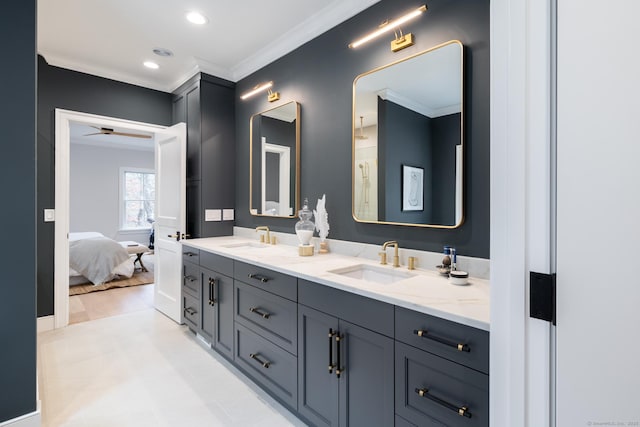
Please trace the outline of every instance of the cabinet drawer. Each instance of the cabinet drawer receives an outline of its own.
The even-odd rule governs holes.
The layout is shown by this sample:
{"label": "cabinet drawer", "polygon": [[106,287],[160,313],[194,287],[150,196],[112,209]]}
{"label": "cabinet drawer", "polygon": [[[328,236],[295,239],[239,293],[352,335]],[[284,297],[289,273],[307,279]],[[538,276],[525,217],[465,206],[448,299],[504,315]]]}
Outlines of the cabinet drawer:
{"label": "cabinet drawer", "polygon": [[182,254],[183,262],[188,262],[196,264],[199,264],[200,251],[197,249],[187,246],[183,245],[182,250]]}
{"label": "cabinet drawer", "polygon": [[421,426],[443,425],[452,426],[473,426],[477,427],[489,425],[489,379],[487,375],[437,356],[396,341],[395,367],[396,381],[395,387],[396,393],[395,409],[397,414],[414,424]]}
{"label": "cabinet drawer", "polygon": [[235,320],[293,354],[297,354],[297,304],[289,300],[243,283],[236,280],[235,289]]}
{"label": "cabinet drawer", "polygon": [[234,261],[234,278],[248,284],[255,286],[264,290],[284,297],[293,301],[297,301],[297,278],[281,273],[246,263]]}
{"label": "cabinet drawer", "polygon": [[229,277],[233,277],[233,260],[229,258],[216,254],[204,251],[200,251],[199,259],[200,263],[200,266],[227,276]]}
{"label": "cabinet drawer", "polygon": [[199,266],[188,262],[183,262],[183,290],[190,294],[199,300],[201,295],[201,277],[200,270]]}
{"label": "cabinet drawer", "polygon": [[295,411],[297,407],[297,360],[294,356],[248,329],[237,322],[235,327],[236,335],[236,342],[235,361],[251,378]]}
{"label": "cabinet drawer", "polygon": [[485,331],[400,307],[396,307],[396,317],[395,322],[396,328],[395,339],[488,374],[489,370],[489,333]]}
{"label": "cabinet drawer", "polygon": [[393,337],[394,331],[394,306],[386,303],[320,284],[301,279],[299,279],[299,303],[345,320],[389,337]]}
{"label": "cabinet drawer", "polygon": [[183,320],[185,324],[194,330],[198,330],[200,327],[200,321],[201,317],[200,308],[200,301],[187,293],[183,293],[182,298]]}

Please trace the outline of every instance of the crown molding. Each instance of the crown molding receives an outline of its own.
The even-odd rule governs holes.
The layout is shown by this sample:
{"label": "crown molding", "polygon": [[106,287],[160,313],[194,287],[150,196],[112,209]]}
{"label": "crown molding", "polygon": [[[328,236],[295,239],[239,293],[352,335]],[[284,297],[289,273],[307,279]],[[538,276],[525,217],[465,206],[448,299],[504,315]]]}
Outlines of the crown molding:
{"label": "crown molding", "polygon": [[52,66],[101,77],[108,79],[130,84],[164,92],[171,92],[170,87],[160,84],[156,81],[149,79],[142,79],[132,75],[104,67],[100,67],[88,64],[59,55],[48,53],[46,54],[38,53],[44,57],[47,63]]}
{"label": "crown molding", "polygon": [[242,61],[231,69],[232,81],[236,82],[296,49],[311,40],[375,4],[381,0],[353,0],[346,2],[342,0],[334,0],[331,4],[300,23],[258,52]]}

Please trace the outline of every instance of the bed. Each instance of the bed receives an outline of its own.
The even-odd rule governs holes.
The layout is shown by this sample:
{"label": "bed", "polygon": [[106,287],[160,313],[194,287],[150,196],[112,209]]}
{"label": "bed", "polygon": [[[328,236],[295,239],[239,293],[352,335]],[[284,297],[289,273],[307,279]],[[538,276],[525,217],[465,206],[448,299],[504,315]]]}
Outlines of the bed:
{"label": "bed", "polygon": [[134,270],[134,263],[126,249],[119,243],[98,232],[78,232],[69,234],[69,286],[90,282],[97,285],[110,281],[118,277],[132,277]]}

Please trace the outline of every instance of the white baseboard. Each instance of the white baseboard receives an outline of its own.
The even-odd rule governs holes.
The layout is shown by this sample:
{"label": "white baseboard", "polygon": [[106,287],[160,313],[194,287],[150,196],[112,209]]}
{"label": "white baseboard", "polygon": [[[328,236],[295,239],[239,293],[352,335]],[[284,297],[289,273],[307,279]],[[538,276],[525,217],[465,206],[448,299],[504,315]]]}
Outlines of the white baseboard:
{"label": "white baseboard", "polygon": [[49,316],[37,317],[37,331],[38,333],[55,329],[54,316],[52,315]]}
{"label": "white baseboard", "polygon": [[0,427],[41,427],[41,414],[39,404],[38,406],[38,410],[34,412],[0,423]]}

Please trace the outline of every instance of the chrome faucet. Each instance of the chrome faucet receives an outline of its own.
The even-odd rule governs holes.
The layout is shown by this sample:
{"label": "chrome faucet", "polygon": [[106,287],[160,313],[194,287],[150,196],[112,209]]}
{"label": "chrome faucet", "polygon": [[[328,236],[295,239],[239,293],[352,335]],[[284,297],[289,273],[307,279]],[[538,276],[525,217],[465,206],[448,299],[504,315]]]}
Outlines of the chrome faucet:
{"label": "chrome faucet", "polygon": [[394,251],[393,263],[393,267],[399,267],[400,265],[399,260],[399,256],[398,252],[399,248],[398,243],[397,241],[388,241],[383,244],[382,248],[384,252],[388,246],[393,246],[395,250]]}
{"label": "chrome faucet", "polygon": [[[266,242],[269,243],[271,242],[269,230],[268,226],[258,226],[260,227],[256,227],[256,232],[261,231],[266,231]],[[265,235],[261,235],[260,237],[260,241],[263,242],[265,242]]]}

